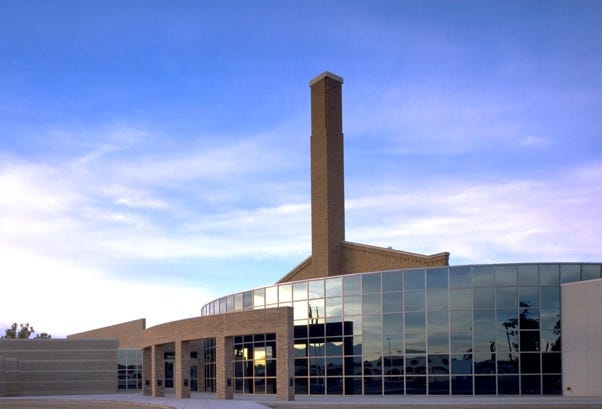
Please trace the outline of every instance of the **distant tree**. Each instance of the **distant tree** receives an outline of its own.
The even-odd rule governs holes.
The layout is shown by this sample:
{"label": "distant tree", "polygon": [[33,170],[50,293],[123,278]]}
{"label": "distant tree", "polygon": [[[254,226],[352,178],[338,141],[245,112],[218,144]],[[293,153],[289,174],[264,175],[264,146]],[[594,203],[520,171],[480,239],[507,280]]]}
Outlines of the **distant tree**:
{"label": "distant tree", "polygon": [[[35,333],[35,329],[29,323],[21,324],[13,323],[10,327],[5,330],[5,335],[0,338],[1,339],[28,339]],[[51,338],[51,335],[45,332],[43,332],[36,335],[35,338]]]}

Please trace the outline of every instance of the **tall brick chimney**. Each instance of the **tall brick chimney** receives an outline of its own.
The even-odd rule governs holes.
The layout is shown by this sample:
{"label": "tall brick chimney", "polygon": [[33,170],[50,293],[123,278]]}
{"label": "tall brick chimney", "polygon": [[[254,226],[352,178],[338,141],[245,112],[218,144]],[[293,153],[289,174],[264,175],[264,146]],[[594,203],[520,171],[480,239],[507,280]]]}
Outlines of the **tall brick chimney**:
{"label": "tall brick chimney", "polygon": [[311,95],[311,191],[312,213],[312,270],[314,274],[333,276],[342,274],[342,254],[341,245],[345,238],[344,179],[344,166],[342,120],[342,78],[329,72],[324,72],[310,81]]}

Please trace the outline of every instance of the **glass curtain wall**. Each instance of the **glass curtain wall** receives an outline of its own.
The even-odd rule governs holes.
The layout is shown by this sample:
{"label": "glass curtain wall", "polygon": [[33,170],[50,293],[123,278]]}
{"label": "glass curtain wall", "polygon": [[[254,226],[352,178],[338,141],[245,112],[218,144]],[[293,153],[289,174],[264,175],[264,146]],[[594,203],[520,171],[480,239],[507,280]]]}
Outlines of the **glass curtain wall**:
{"label": "glass curtain wall", "polygon": [[[509,264],[441,267],[357,274],[282,284],[224,297],[203,307],[203,315],[257,308],[294,306],[295,332],[294,350],[296,393],[315,395],[389,395],[536,395],[561,394],[560,283],[601,278],[601,264]],[[250,341],[239,336],[235,353],[244,356],[238,362],[237,393],[265,393],[263,374],[257,384]]]}

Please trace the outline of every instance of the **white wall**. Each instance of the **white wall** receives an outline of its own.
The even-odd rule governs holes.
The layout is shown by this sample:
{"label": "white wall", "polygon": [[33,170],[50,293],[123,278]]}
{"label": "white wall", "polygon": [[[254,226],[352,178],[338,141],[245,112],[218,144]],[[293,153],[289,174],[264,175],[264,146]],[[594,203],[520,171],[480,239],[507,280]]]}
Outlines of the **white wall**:
{"label": "white wall", "polygon": [[602,279],[597,279],[579,282],[563,284],[561,288],[562,309],[561,314],[563,392],[564,396],[602,396]]}

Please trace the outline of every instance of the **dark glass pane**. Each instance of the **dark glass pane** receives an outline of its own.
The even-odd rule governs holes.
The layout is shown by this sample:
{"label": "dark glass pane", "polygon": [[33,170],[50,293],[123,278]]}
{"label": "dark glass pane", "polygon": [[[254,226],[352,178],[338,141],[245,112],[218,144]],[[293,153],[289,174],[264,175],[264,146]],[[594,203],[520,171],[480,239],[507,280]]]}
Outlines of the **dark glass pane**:
{"label": "dark glass pane", "polygon": [[555,286],[559,285],[559,266],[555,264],[543,264],[539,266],[540,285],[550,285]]}
{"label": "dark glass pane", "polygon": [[492,288],[475,288],[473,291],[473,300],[475,309],[486,308],[494,308],[495,304],[494,289]]}
{"label": "dark glass pane", "polygon": [[560,287],[541,287],[541,307],[549,308],[554,307],[558,308],[560,305]]}
{"label": "dark glass pane", "polygon": [[380,273],[375,273],[371,274],[366,274],[362,275],[362,291],[364,294],[369,293],[377,293],[381,292],[381,286],[380,281],[381,277]]}
{"label": "dark glass pane", "polygon": [[502,266],[495,266],[495,283],[496,287],[509,286],[517,286],[517,265],[504,265]]}
{"label": "dark glass pane", "polygon": [[426,380],[427,382],[426,376],[406,376],[406,395],[426,395]]}
{"label": "dark glass pane", "polygon": [[380,292],[375,294],[369,294],[363,295],[363,301],[362,310],[364,315],[373,314],[379,314],[382,312],[381,305],[381,296]]}
{"label": "dark glass pane", "polygon": [[427,288],[431,289],[436,288],[448,288],[448,268],[446,267],[444,268],[431,268],[426,270],[427,284]]}
{"label": "dark glass pane", "polygon": [[496,394],[496,376],[475,376],[475,395],[489,395]]}
{"label": "dark glass pane", "polygon": [[541,330],[540,350],[543,352],[561,352],[561,337],[560,330]]}
{"label": "dark glass pane", "polygon": [[340,296],[342,291],[342,279],[339,277],[335,277],[337,278],[332,278],[325,280],[326,295],[327,297]]}
{"label": "dark glass pane", "polygon": [[383,333],[388,335],[397,334],[402,334],[403,330],[403,316],[400,312],[395,314],[383,314]]}
{"label": "dark glass pane", "polygon": [[521,286],[538,286],[539,282],[538,265],[534,264],[528,265],[518,265],[518,284]]}
{"label": "dark glass pane", "polygon": [[434,290],[427,290],[427,309],[432,311],[433,310],[437,310],[448,309],[448,289],[436,289]]}
{"label": "dark glass pane", "polygon": [[541,390],[540,375],[521,375],[521,393],[524,395],[537,395],[541,394]]}
{"label": "dark glass pane", "polygon": [[343,394],[343,378],[337,377],[333,378],[326,378],[327,384],[327,394],[330,395],[339,395]]}
{"label": "dark glass pane", "polygon": [[425,288],[425,269],[418,269],[416,270],[408,270],[404,272],[404,278],[405,290],[416,290]]}
{"label": "dark glass pane", "polygon": [[472,374],[472,355],[468,354],[459,354],[451,356],[451,374]]}
{"label": "dark glass pane", "polygon": [[473,309],[473,289],[450,289],[450,309]]}
{"label": "dark glass pane", "polygon": [[295,382],[295,394],[304,395],[308,394],[308,379],[306,378],[299,378],[295,377],[294,384]]}
{"label": "dark glass pane", "polygon": [[576,282],[581,280],[581,266],[578,264],[570,264],[566,265],[560,265],[560,271],[561,283]]}
{"label": "dark glass pane", "polygon": [[493,268],[492,266],[474,266],[473,269],[473,287],[493,287],[494,283],[494,279]]}
{"label": "dark glass pane", "polygon": [[562,394],[562,380],[561,375],[543,375],[542,379],[543,381],[543,394],[551,394],[558,395]]}
{"label": "dark glass pane", "polygon": [[404,293],[405,311],[423,311],[425,308],[425,291],[409,291]]}
{"label": "dark glass pane", "polygon": [[503,395],[519,395],[519,376],[498,376],[498,394]]}
{"label": "dark glass pane", "polygon": [[353,378],[346,378],[344,379],[345,383],[345,395],[361,395],[362,393],[362,378],[360,377],[355,377]]}
{"label": "dark glass pane", "polygon": [[539,307],[539,287],[531,286],[527,287],[519,287],[519,307]]}
{"label": "dark glass pane", "polygon": [[496,309],[497,323],[497,327],[498,331],[518,331],[519,327],[518,310],[516,309]]}
{"label": "dark glass pane", "polygon": [[364,376],[364,395],[382,395],[382,379],[380,375],[378,376]]}
{"label": "dark glass pane", "polygon": [[308,374],[308,363],[307,359],[295,359],[295,376],[307,376]]}
{"label": "dark glass pane", "polygon": [[447,375],[450,373],[449,360],[449,354],[428,354],[428,366],[427,370],[429,375]]}
{"label": "dark glass pane", "polygon": [[478,353],[473,355],[474,363],[474,374],[491,374],[495,373],[495,368],[496,364],[495,359],[495,353],[489,353],[491,354],[483,353]]}
{"label": "dark glass pane", "polygon": [[601,267],[600,265],[588,264],[584,264],[580,267],[582,267],[582,279],[584,280],[597,279],[601,277]]}
{"label": "dark glass pane", "polygon": [[519,374],[519,358],[517,353],[507,353],[503,354],[499,353],[497,355],[498,360],[497,363],[497,372],[500,374]]}
{"label": "dark glass pane", "polygon": [[360,356],[355,356],[346,359],[346,365],[350,363],[351,367],[346,370],[352,375],[361,375],[362,373],[362,357]]}
{"label": "dark glass pane", "polygon": [[473,384],[472,386],[473,376],[452,376],[451,379],[452,395],[473,395]]}
{"label": "dark glass pane", "polygon": [[540,309],[540,327],[543,329],[560,329],[560,309]]}
{"label": "dark glass pane", "polygon": [[498,331],[497,336],[495,349],[497,353],[502,355],[504,360],[509,354],[516,353],[519,349],[519,331],[511,329],[507,331]]}
{"label": "dark glass pane", "polygon": [[383,313],[392,312],[401,312],[403,309],[403,301],[402,294],[404,293],[398,292],[392,292],[388,293],[383,293]]}
{"label": "dark glass pane", "polygon": [[406,360],[405,364],[406,364],[405,370],[406,372],[406,376],[415,375],[426,375],[427,368],[426,361],[426,357],[423,355],[413,356],[409,355],[411,356],[406,356]]}
{"label": "dark glass pane", "polygon": [[344,296],[344,315],[346,316],[357,315],[361,315],[362,310],[361,303],[361,298],[360,294],[355,296]]}
{"label": "dark glass pane", "polygon": [[310,394],[313,395],[324,395],[325,393],[325,378],[323,377],[313,377],[309,379],[309,386]]}
{"label": "dark glass pane", "polygon": [[309,297],[310,299],[315,298],[323,298],[324,296],[324,280],[316,280],[314,281],[310,281],[309,284]]}
{"label": "dark glass pane", "polygon": [[338,376],[343,375],[343,358],[341,357],[327,357],[326,360],[327,365],[326,368],[326,375],[331,376]]}
{"label": "dark glass pane", "polygon": [[361,276],[357,275],[349,276],[343,278],[343,290],[345,295],[348,296],[348,295],[361,294]]}
{"label": "dark glass pane", "polygon": [[542,373],[562,373],[561,366],[561,353],[542,353]]}
{"label": "dark glass pane", "polygon": [[400,271],[392,271],[388,272],[382,272],[382,288],[383,292],[394,291],[403,291],[403,273]]}
{"label": "dark glass pane", "polygon": [[540,354],[536,353],[521,353],[520,356],[521,373],[541,373],[540,366]]}
{"label": "dark glass pane", "polygon": [[428,395],[449,395],[449,376],[428,376]]}
{"label": "dark glass pane", "polygon": [[449,286],[453,288],[470,287],[472,282],[471,277],[471,271],[469,266],[459,266],[455,267],[449,267]]}
{"label": "dark glass pane", "polygon": [[519,325],[521,330],[534,329],[539,329],[539,309],[535,308],[521,308],[519,316]]}
{"label": "dark glass pane", "polygon": [[404,395],[404,378],[401,376],[385,376],[384,381],[384,395]]}
{"label": "dark glass pane", "polygon": [[[253,293],[252,291],[248,291],[243,294],[243,308],[245,309],[249,309],[253,307]],[[220,309],[221,311],[221,307],[220,305]]]}
{"label": "dark glass pane", "polygon": [[540,331],[520,331],[520,352],[539,351],[540,349]]}

